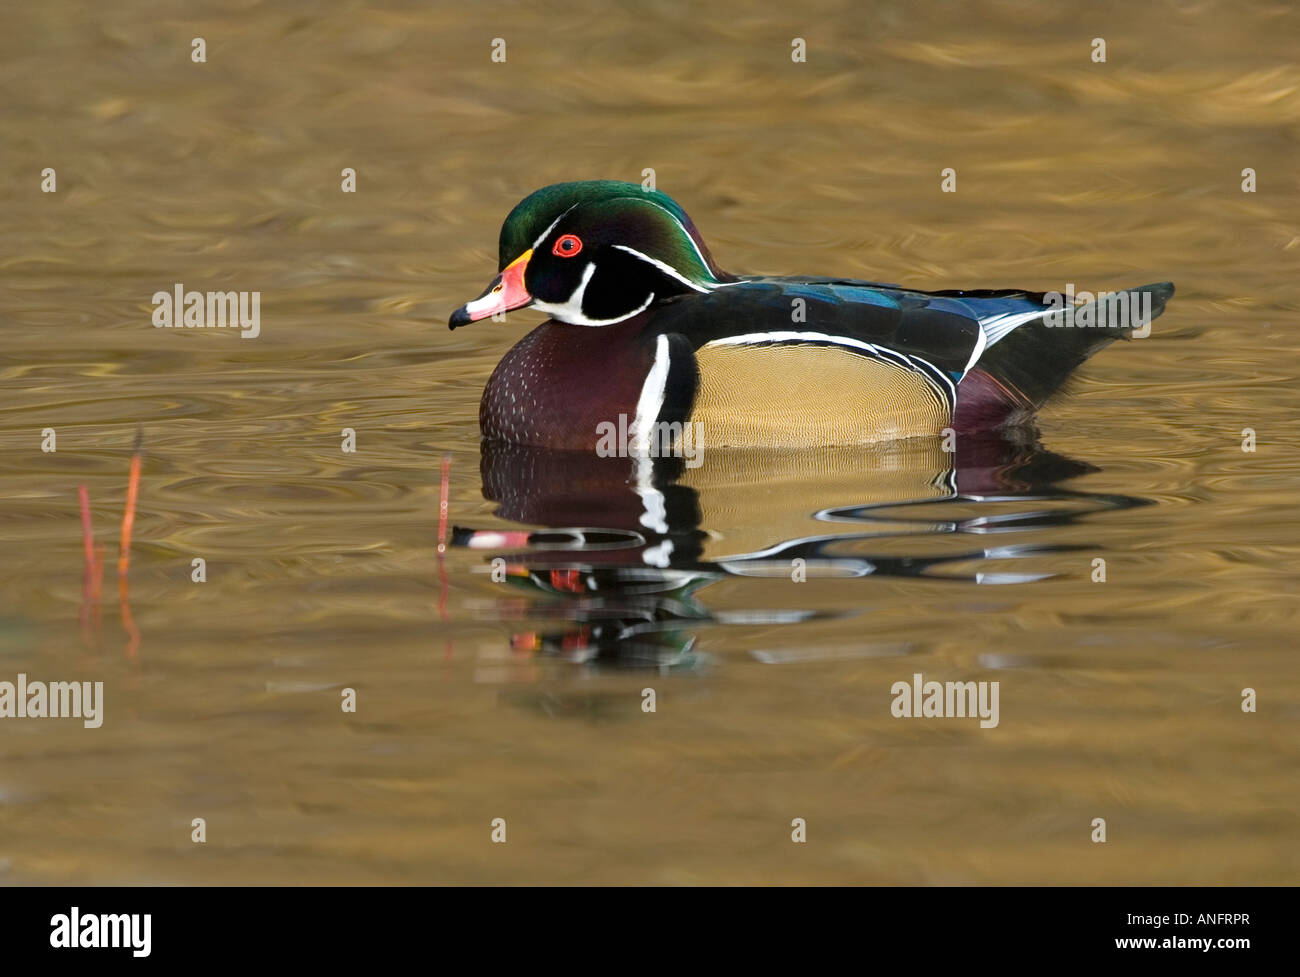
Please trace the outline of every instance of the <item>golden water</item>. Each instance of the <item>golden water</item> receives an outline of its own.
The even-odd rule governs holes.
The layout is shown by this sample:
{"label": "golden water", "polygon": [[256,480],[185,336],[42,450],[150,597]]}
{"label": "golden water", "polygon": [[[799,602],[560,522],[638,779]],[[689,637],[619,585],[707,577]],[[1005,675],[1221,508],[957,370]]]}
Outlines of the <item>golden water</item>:
{"label": "golden water", "polygon": [[[1300,882],[1296,650],[1300,202],[1300,10],[1290,3],[646,4],[168,3],[9,6],[0,35],[0,380],[0,677],[105,682],[105,724],[11,719],[0,723],[0,881]],[[933,287],[1113,288],[1170,278],[1179,292],[1149,339],[1105,349],[1040,421],[1047,477],[1016,481],[1002,500],[943,500],[944,458],[928,446],[762,458],[711,456],[686,478],[707,534],[693,565],[628,584],[617,567],[647,566],[639,549],[599,551],[616,590],[604,599],[492,582],[489,551],[450,548],[442,591],[436,551],[440,456],[452,455],[450,522],[474,529],[522,528],[483,496],[476,404],[491,366],[540,316],[447,332],[446,316],[492,277],[499,221],[524,193],[559,179],[641,178],[644,168],[693,215],[724,269],[753,273],[829,273]],[[534,520],[575,509],[595,528],[621,480],[569,485],[563,463],[488,454],[482,470],[528,497]],[[152,328],[150,296],[174,285],[262,292],[262,335]],[[890,717],[892,683],[931,679],[1000,681],[1000,725]],[[724,558],[826,533],[845,536],[800,584],[771,562],[741,576]],[[136,428],[143,430],[144,462],[128,596],[120,602],[113,562]],[[101,604],[84,606],[78,485],[85,483],[109,562]],[[543,585],[580,561],[570,551],[515,552]],[[490,843],[491,819],[507,819],[508,844]],[[791,819],[807,819],[808,844],[791,844]],[[356,168],[358,192],[340,193],[341,168]],[[791,38],[807,39],[808,62],[791,62]],[[57,193],[40,193],[42,168],[57,170]],[[940,193],[942,168],[957,170],[957,193]],[[192,819],[207,819],[207,844],[191,843]],[[357,690],[357,713],[339,710],[343,687]],[[1093,818],[1107,819],[1107,843],[1090,842]],[[207,64],[189,60],[195,36],[207,40]],[[339,450],[343,427],[357,431],[357,453]],[[190,582],[193,558],[207,560],[207,583]],[[641,712],[642,689],[657,690],[657,713]],[[507,39],[507,62],[491,62],[494,37]]]}

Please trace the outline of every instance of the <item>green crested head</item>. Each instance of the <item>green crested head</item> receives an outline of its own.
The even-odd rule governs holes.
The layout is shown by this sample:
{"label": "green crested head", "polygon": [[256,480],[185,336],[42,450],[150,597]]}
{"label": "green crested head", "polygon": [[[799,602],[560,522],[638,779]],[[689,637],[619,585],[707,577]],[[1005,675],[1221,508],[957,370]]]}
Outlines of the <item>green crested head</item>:
{"label": "green crested head", "polygon": [[534,191],[511,210],[502,227],[499,242],[499,274],[487,291],[452,315],[452,328],[506,310],[531,305],[560,321],[582,325],[603,325],[623,321],[659,302],[687,292],[706,292],[732,279],[718,269],[688,215],[669,195],[632,183],[598,180],[556,184]]}

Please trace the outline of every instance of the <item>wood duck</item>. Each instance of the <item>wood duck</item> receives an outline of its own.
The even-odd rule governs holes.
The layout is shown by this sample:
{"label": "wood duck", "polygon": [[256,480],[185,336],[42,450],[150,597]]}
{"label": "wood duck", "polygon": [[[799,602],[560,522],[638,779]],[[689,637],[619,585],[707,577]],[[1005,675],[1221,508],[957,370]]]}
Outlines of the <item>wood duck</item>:
{"label": "wood duck", "polygon": [[853,444],[994,429],[1023,422],[1062,386],[1069,374],[1095,351],[1158,317],[1175,289],[1167,282],[1119,292],[1127,314],[1115,316],[1114,305],[1062,303],[1061,296],[1007,289],[923,292],[876,282],[827,277],[757,277],[726,274],[718,267],[686,211],[664,193],[616,180],[559,183],[531,193],[506,216],[499,238],[499,273],[483,294],[451,314],[451,329],[528,306],[551,316],[506,353],[487,383],[480,406],[480,430],[487,439],[559,449],[599,450],[602,434],[622,421],[633,452],[651,450],[662,431],[696,430],[709,447],[803,447]]}

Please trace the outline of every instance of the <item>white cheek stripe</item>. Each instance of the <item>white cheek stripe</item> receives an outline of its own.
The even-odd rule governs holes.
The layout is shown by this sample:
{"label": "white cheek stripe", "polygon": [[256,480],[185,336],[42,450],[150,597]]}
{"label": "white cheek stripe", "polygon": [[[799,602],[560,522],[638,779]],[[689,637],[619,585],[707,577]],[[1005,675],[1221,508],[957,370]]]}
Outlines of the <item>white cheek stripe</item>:
{"label": "white cheek stripe", "polygon": [[562,322],[584,326],[602,326],[618,323],[638,314],[648,308],[655,298],[655,293],[651,293],[642,305],[625,315],[603,320],[591,319],[584,314],[582,304],[586,289],[596,270],[594,262],[588,262],[585,268],[579,285],[565,302],[560,304],[534,301],[532,307]]}
{"label": "white cheek stripe", "polygon": [[533,307],[561,321],[574,322],[576,317],[582,319],[582,300],[586,289],[596,270],[594,263],[588,262],[584,268],[580,282],[574,291],[564,303],[551,303],[534,300]]}

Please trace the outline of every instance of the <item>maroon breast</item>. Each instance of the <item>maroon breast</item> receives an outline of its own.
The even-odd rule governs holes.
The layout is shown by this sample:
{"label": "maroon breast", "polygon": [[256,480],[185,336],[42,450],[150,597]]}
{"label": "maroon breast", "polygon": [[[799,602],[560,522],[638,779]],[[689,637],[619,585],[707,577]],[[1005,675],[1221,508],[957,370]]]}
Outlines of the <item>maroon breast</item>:
{"label": "maroon breast", "polygon": [[639,316],[617,325],[593,327],[564,324],[549,319],[508,351],[489,378],[480,406],[480,427],[484,438],[559,449],[594,450],[599,437],[598,426],[607,421],[619,427],[619,414],[625,414],[630,427],[642,388],[653,359],[652,346],[638,339],[644,320]]}

